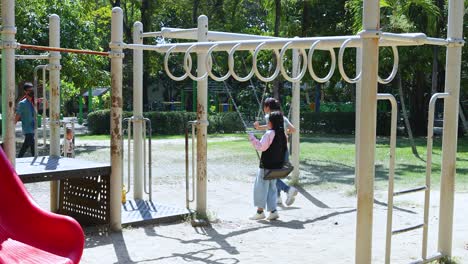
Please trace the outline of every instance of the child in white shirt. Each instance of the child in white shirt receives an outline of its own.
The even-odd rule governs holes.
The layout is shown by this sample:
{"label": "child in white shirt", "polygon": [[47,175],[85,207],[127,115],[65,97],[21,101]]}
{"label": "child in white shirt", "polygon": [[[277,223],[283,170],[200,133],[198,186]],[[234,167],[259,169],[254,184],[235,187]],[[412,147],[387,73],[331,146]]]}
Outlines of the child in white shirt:
{"label": "child in white shirt", "polygon": [[66,130],[66,134],[63,141],[62,146],[63,147],[62,152],[64,157],[73,158],[74,156],[74,148],[73,137],[73,133],[72,129],[67,127]]}

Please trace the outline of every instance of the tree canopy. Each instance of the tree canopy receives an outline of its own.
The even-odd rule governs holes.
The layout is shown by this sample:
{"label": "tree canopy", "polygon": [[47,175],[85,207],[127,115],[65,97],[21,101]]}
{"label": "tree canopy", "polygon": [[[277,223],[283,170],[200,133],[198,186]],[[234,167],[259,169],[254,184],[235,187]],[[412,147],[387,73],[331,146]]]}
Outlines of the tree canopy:
{"label": "tree canopy", "polygon": [[[355,34],[361,29],[362,0],[319,1],[315,0],[294,1],[278,0],[179,0],[96,0],[92,1],[76,0],[24,0],[16,2],[17,41],[21,43],[48,46],[48,16],[55,13],[61,17],[61,47],[107,51],[110,38],[110,20],[112,7],[119,6],[124,10],[124,42],[132,43],[132,28],[135,21],[142,21],[145,32],[158,31],[163,27],[195,28],[198,15],[204,14],[208,16],[210,30],[285,37],[304,36],[325,36]],[[399,99],[410,102],[410,115],[417,126],[424,130],[424,119],[418,120],[417,113],[426,109],[431,92],[444,90],[445,48],[421,47],[400,47],[400,77],[407,97]],[[447,0],[381,0],[381,20],[382,30],[394,32],[423,32],[429,36],[446,38]],[[109,58],[88,55],[62,54],[62,101],[72,100],[79,94],[92,87],[109,86]],[[145,51],[144,80],[144,90],[145,110],[151,109],[151,102],[147,102],[150,93],[159,97],[180,96],[180,90],[193,85],[190,80],[176,83],[168,78],[162,66],[162,55]],[[354,85],[344,83],[337,72],[330,81],[322,86],[324,101],[353,101]],[[124,72],[125,107],[130,109],[132,93],[132,51],[125,51]],[[328,72],[330,57],[327,52],[317,51],[314,55],[314,64],[317,74],[323,76]],[[41,61],[17,61],[17,81],[30,80],[32,69]],[[245,88],[250,85],[261,87],[265,84],[254,78],[251,83],[240,83],[230,79],[226,83],[234,89],[236,96],[250,96]],[[468,51],[465,45],[462,63],[462,101],[466,101],[468,90]],[[390,49],[381,48],[380,73],[387,76],[393,63]],[[352,75],[355,70],[355,53],[351,48],[345,55],[347,73]],[[287,95],[289,90],[282,88],[284,81],[280,78],[274,85],[268,85],[268,93]],[[272,53],[262,52],[259,58],[265,72],[271,71]],[[239,52],[246,62],[236,62],[239,69],[250,68],[250,54]],[[172,55],[171,66],[176,73],[181,71],[180,57]],[[218,56],[220,72],[227,69],[226,56]],[[380,86],[379,90],[393,92],[397,89],[395,84]],[[169,39],[145,39],[145,43],[173,42]],[[307,74],[304,80],[311,87],[316,85]],[[18,54],[38,54],[35,52],[22,50]],[[464,23],[465,35],[468,23],[466,18]],[[162,101],[172,98],[158,98]],[[418,58],[418,63],[414,63],[414,58]]]}

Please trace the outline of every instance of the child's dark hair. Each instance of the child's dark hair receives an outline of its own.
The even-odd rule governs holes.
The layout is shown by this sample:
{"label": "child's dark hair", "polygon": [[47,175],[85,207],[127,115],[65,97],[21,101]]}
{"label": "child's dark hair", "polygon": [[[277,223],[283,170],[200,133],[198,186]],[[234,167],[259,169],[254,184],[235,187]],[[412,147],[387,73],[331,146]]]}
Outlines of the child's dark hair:
{"label": "child's dark hair", "polygon": [[287,146],[287,142],[284,127],[284,121],[283,114],[279,111],[275,111],[270,113],[269,118],[270,123],[271,121],[272,126],[272,130],[276,131],[275,132],[275,138],[279,139],[281,145],[286,147]]}
{"label": "child's dark hair", "polygon": [[73,132],[71,128],[69,127],[66,128],[66,133],[69,134],[67,133],[72,133]]}
{"label": "child's dark hair", "polygon": [[270,97],[266,99],[265,99],[264,103],[264,107],[269,107],[271,111],[280,111],[280,105],[279,101],[276,98]]}

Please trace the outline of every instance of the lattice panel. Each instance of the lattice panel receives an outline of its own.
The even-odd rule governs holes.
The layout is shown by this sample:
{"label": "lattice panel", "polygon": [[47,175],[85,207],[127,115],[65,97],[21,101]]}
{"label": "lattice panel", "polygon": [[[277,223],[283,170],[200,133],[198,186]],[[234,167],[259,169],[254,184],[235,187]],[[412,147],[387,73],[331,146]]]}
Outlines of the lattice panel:
{"label": "lattice panel", "polygon": [[73,217],[83,225],[91,225],[108,224],[110,221],[109,211],[110,201],[110,179],[109,175],[102,175],[71,179],[65,179],[60,181],[60,191],[59,212]]}

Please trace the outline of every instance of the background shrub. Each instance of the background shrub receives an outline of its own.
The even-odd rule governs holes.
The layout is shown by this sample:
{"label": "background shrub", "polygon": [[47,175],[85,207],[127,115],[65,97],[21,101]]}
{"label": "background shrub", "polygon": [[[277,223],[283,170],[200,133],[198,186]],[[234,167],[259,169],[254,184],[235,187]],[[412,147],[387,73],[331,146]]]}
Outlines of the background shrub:
{"label": "background shrub", "polygon": [[[301,114],[301,133],[330,134],[355,134],[355,112],[305,112]],[[162,135],[179,135],[185,133],[185,127],[188,121],[196,120],[196,112],[181,112],[173,111],[171,112],[145,112],[144,117],[151,119],[152,133]],[[208,128],[208,133],[236,133],[245,131],[242,121],[236,112],[225,112],[223,113],[218,113],[208,116],[209,125]],[[110,130],[110,110],[99,110],[93,112],[88,115],[88,127],[91,134],[109,134]],[[383,135],[388,136],[390,133],[390,113],[382,112],[377,113],[377,135]],[[123,118],[131,117],[133,112],[123,112]],[[127,123],[123,123],[123,129],[127,127]]]}

